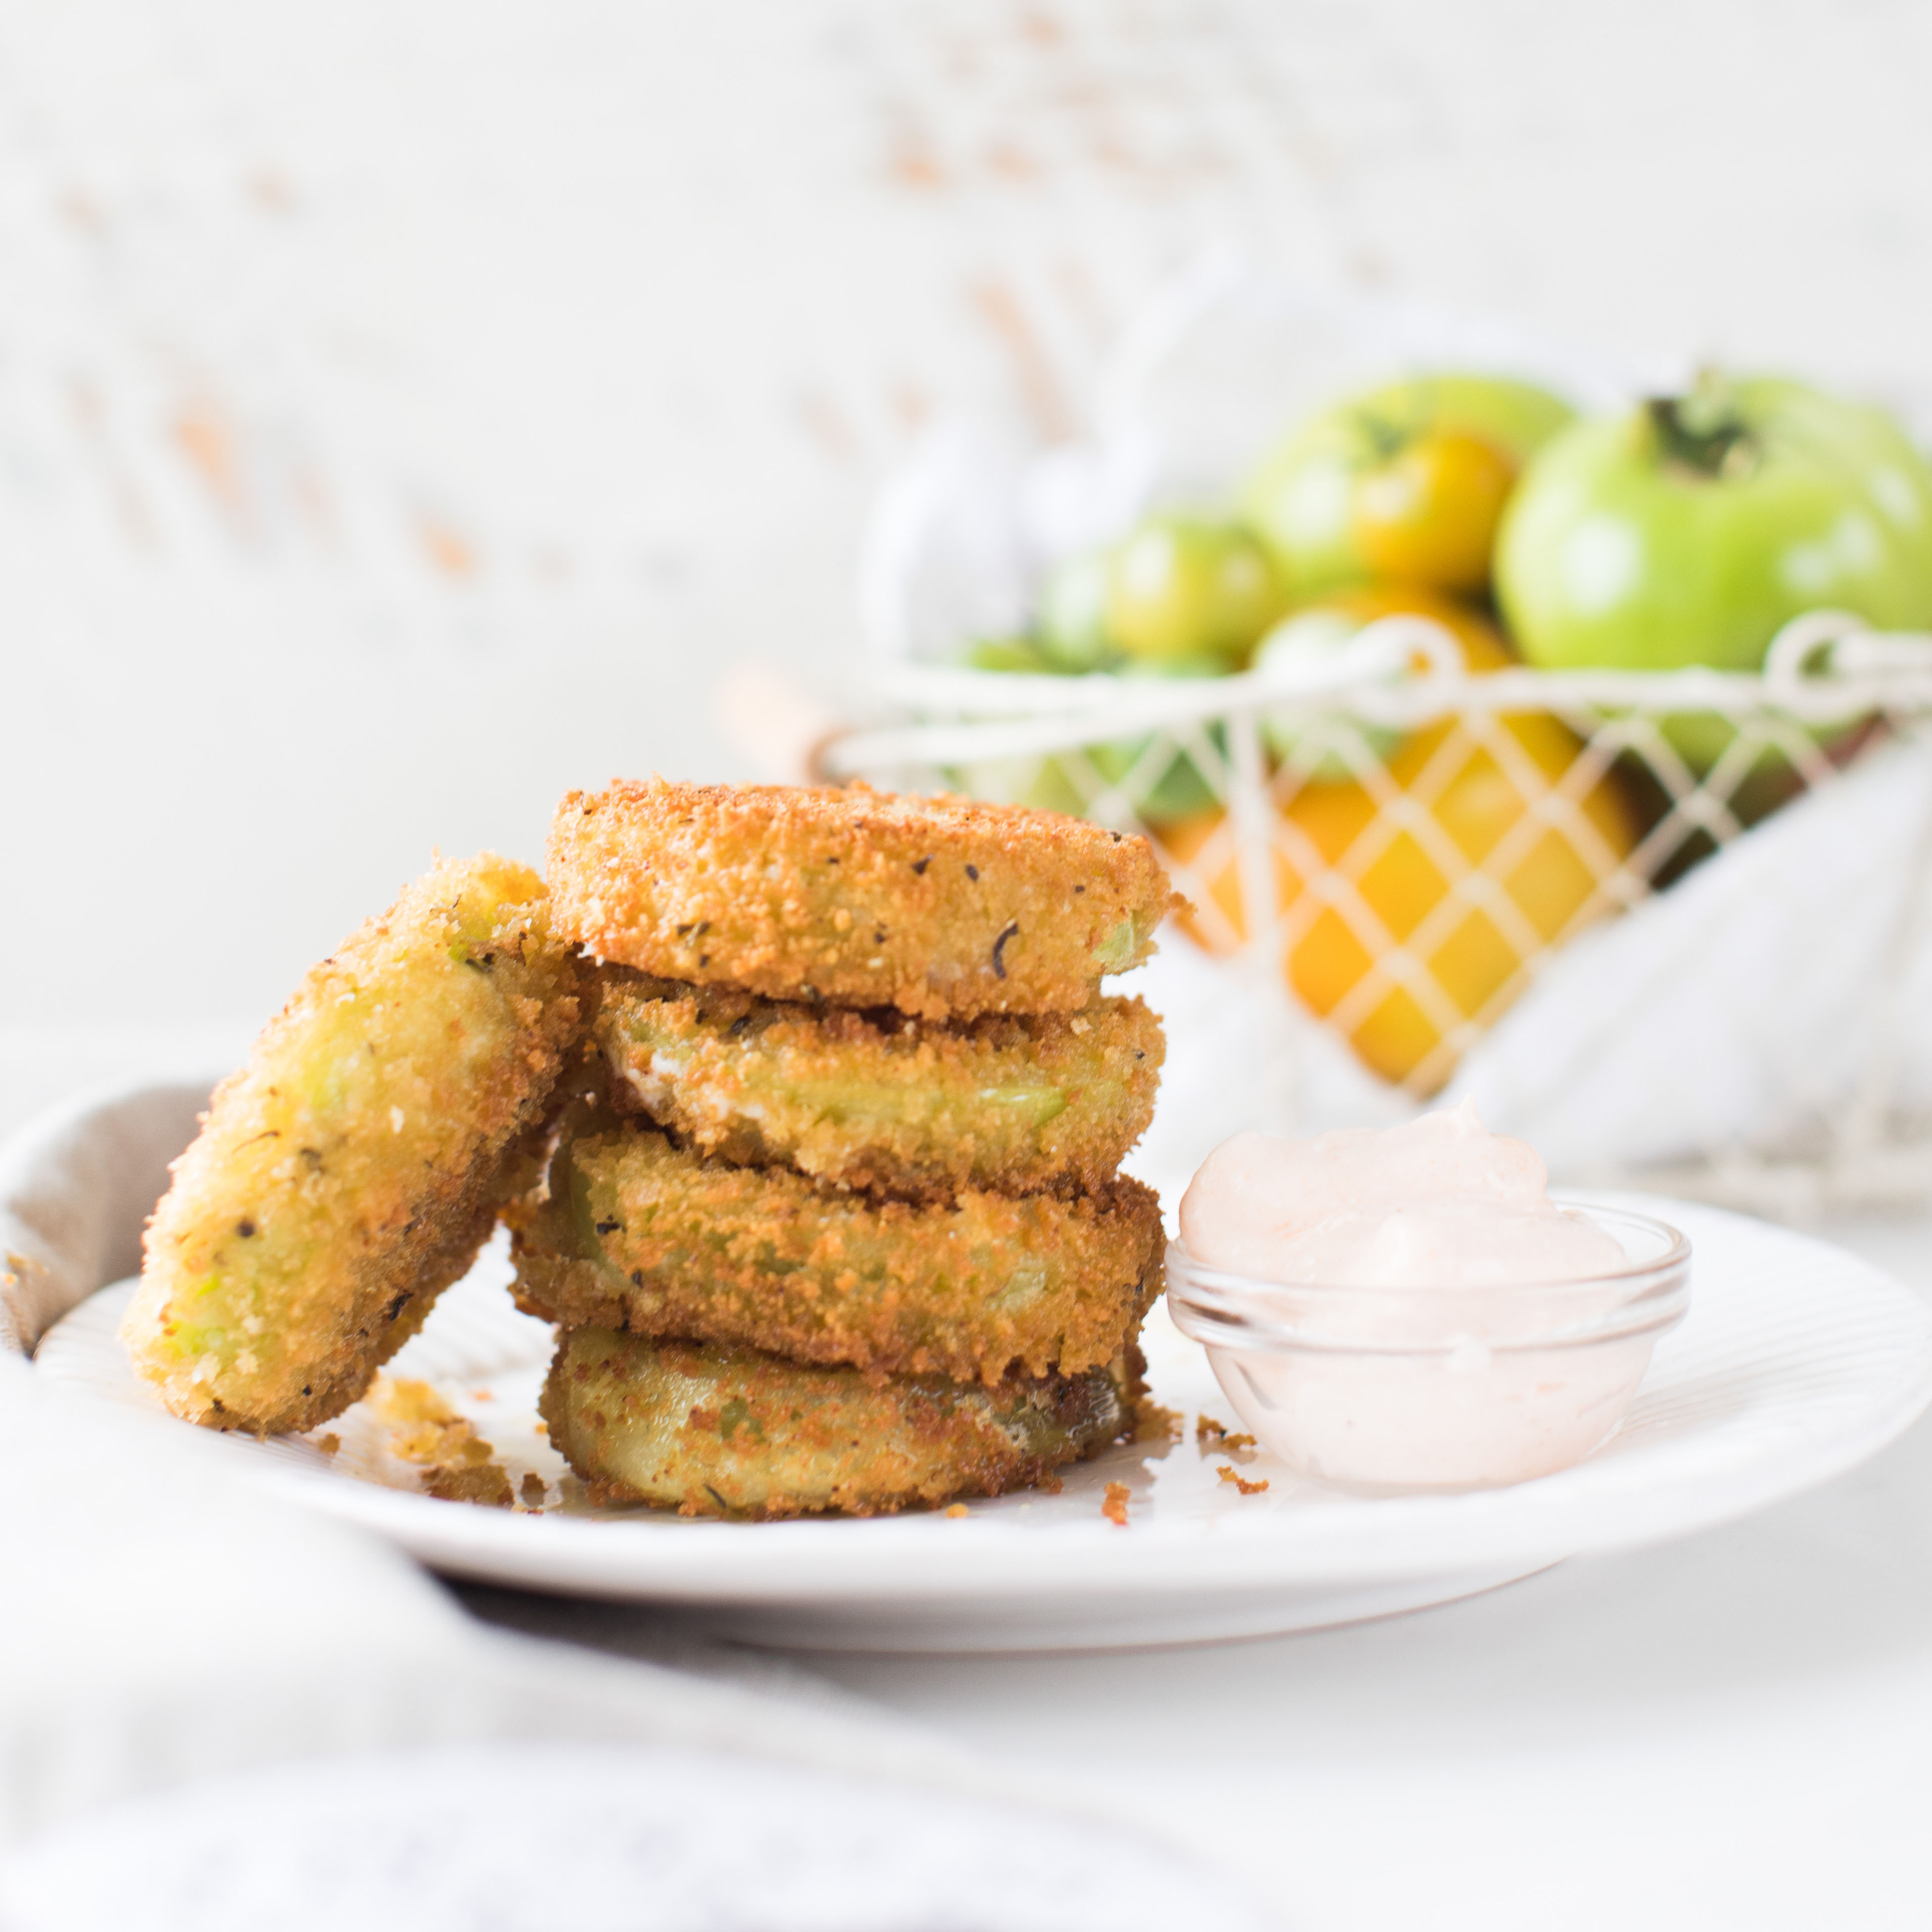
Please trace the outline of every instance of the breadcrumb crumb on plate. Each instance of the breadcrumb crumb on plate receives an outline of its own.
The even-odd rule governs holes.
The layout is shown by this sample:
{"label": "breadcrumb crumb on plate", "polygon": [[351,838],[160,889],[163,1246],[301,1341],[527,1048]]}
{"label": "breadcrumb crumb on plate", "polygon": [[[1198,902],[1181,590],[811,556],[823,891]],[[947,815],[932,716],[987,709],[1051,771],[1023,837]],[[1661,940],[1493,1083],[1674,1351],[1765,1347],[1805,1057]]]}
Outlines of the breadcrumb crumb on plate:
{"label": "breadcrumb crumb on plate", "polygon": [[[372,1414],[390,1426],[390,1450],[402,1460],[420,1466],[422,1486],[427,1492],[442,1499],[508,1507],[514,1499],[509,1480],[490,1443],[479,1434],[472,1422],[458,1413],[440,1391],[423,1381],[378,1376],[365,1399]],[[472,1392],[472,1400],[488,1400],[487,1393]]]}

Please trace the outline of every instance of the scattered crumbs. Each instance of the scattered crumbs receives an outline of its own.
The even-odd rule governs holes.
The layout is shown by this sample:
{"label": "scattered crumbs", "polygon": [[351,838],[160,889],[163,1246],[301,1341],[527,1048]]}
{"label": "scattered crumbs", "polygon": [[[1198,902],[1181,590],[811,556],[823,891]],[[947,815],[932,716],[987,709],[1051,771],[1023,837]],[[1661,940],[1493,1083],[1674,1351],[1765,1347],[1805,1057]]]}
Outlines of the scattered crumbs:
{"label": "scattered crumbs", "polygon": [[1128,1508],[1130,1492],[1126,1484],[1111,1480],[1106,1486],[1101,1513],[1106,1520],[1117,1526],[1124,1528],[1128,1525]]}
{"label": "scattered crumbs", "polygon": [[520,1487],[522,1500],[532,1508],[540,1508],[545,1502],[547,1490],[544,1479],[535,1472],[526,1472],[522,1479]]}
{"label": "scattered crumbs", "polygon": [[476,1388],[470,1391],[472,1400],[481,1402],[493,1402],[495,1398],[493,1392],[487,1388]]}
{"label": "scattered crumbs", "polygon": [[1232,1466],[1222,1463],[1217,1469],[1217,1474],[1222,1481],[1232,1484],[1243,1496],[1265,1492],[1270,1486],[1266,1478],[1250,1481],[1242,1478]]}
{"label": "scattered crumbs", "polygon": [[340,1441],[338,1436],[332,1432],[324,1435],[316,1440],[315,1445],[320,1454],[327,1457],[332,1457],[338,1454],[340,1448]]}
{"label": "scattered crumbs", "polygon": [[1133,1412],[1133,1438],[1138,1444],[1159,1444],[1164,1449],[1181,1439],[1184,1431],[1184,1412],[1163,1406],[1145,1395],[1136,1403]]}
{"label": "scattered crumbs", "polygon": [[541,1436],[548,1436],[548,1427],[547,1422],[540,1419],[534,1424],[534,1432]]}
{"label": "scattered crumbs", "polygon": [[1224,1441],[1229,1434],[1228,1425],[1203,1412],[1197,1417],[1195,1433],[1197,1443]]}
{"label": "scattered crumbs", "polygon": [[494,1461],[458,1467],[436,1466],[424,1469],[420,1478],[422,1490],[436,1499],[508,1508],[514,1501],[506,1471]]}
{"label": "scattered crumbs", "polygon": [[377,1417],[389,1426],[389,1448],[399,1459],[419,1466],[421,1488],[440,1499],[510,1508],[514,1500],[508,1473],[494,1458],[493,1448],[429,1382],[380,1376],[366,1400]]}
{"label": "scattered crumbs", "polygon": [[434,1421],[400,1426],[392,1431],[390,1447],[402,1460],[423,1466],[472,1466],[490,1460],[493,1446],[480,1437],[468,1420],[459,1418],[447,1422]]}
{"label": "scattered crumbs", "polygon": [[946,1517],[956,1519],[964,1519],[969,1513],[967,1507],[964,1503],[956,1502],[947,1507],[944,1512]]}
{"label": "scattered crumbs", "polygon": [[1231,1451],[1254,1448],[1257,1439],[1252,1434],[1242,1433],[1231,1433],[1224,1437],[1224,1447]]}
{"label": "scattered crumbs", "polygon": [[446,1421],[455,1419],[454,1410],[430,1383],[418,1379],[378,1376],[365,1398],[368,1406],[382,1420],[392,1423]]}

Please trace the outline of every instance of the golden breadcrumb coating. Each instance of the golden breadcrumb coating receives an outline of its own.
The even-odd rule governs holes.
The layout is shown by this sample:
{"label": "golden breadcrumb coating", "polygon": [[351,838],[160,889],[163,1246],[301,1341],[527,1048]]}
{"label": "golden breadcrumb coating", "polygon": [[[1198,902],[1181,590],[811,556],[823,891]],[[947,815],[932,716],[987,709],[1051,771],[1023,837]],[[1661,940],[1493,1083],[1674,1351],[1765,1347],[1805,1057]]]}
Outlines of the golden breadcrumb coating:
{"label": "golden breadcrumb coating", "polygon": [[790,1170],[740,1168],[704,1160],[646,1126],[601,1132],[566,1132],[553,1162],[546,1197],[512,1209],[519,1304],[558,1323],[751,1347],[805,1362],[850,1364],[872,1374],[930,1375],[997,1383],[1010,1372],[1073,1374],[1108,1361],[1133,1333],[1162,1286],[1163,1240],[1157,1197],[1125,1177],[1072,1198],[963,1190],[953,1203],[917,1204],[826,1190]]}
{"label": "golden breadcrumb coating", "polygon": [[147,1229],[143,1280],[122,1330],[133,1359],[176,1414],[212,1426],[269,1432],[304,1430],[337,1414],[364,1393],[377,1369],[419,1325],[440,1292],[466,1271],[493,1226],[509,1154],[539,1117],[580,1022],[577,962],[549,936],[544,886],[533,871],[488,854],[439,865],[313,970],[257,1042],[244,1068],[223,1082]]}
{"label": "golden breadcrumb coating", "polygon": [[646,1113],[702,1152],[741,1165],[788,1165],[826,1183],[928,1198],[973,1186],[1015,1194],[1106,1184],[1150,1120],[1165,1046],[1160,1023],[1138,999],[1099,998],[1078,1015],[992,1016],[948,1025],[910,1018],[888,1008],[869,1012],[773,1002],[731,988],[700,988],[607,968],[594,1036],[609,1065],[615,1104]]}
{"label": "golden breadcrumb coating", "polygon": [[773,1518],[835,1510],[860,1516],[941,1504],[956,1496],[992,1496],[1039,1482],[1057,1467],[1096,1453],[1129,1429],[1143,1366],[1136,1349],[1079,1376],[963,1386],[933,1378],[870,1381],[854,1370],[802,1366],[746,1349],[713,1347],[585,1328],[562,1334],[540,1405],[553,1442],[601,1501],[651,1503],[696,1515]]}
{"label": "golden breadcrumb coating", "polygon": [[1102,975],[1127,970],[1150,956],[1154,927],[1177,899],[1147,840],[1055,814],[966,801],[877,793],[866,787],[698,786],[654,779],[566,795],[554,820],[548,860],[557,932],[602,958],[692,983],[734,985],[770,998],[896,1009],[934,1020],[988,1012],[1078,1012],[1088,1005]]}

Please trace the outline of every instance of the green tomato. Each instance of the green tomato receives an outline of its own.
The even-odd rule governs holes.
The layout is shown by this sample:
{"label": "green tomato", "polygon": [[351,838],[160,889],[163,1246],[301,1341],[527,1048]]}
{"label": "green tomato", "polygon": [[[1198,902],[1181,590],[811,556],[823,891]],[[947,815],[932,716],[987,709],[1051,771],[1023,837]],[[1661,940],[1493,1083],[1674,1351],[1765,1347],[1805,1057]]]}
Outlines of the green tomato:
{"label": "green tomato", "polygon": [[1106,638],[1128,658],[1153,666],[1208,658],[1224,670],[1243,660],[1285,606],[1285,599],[1267,552],[1251,532],[1238,526],[1172,514],[1147,518],[1106,555],[1104,625]]}
{"label": "green tomato", "polygon": [[1495,522],[1516,470],[1572,416],[1568,405],[1535,386],[1507,378],[1444,373],[1414,376],[1348,398],[1302,425],[1274,448],[1251,476],[1241,500],[1246,517],[1266,542],[1283,580],[1297,602],[1378,578],[1394,578],[1450,592],[1476,592],[1485,587]]}
{"label": "green tomato", "polygon": [[[949,785],[972,796],[1080,817],[1089,814],[1090,780],[1067,755],[1061,754],[983,762],[968,766],[946,768],[944,776]],[[1187,752],[1175,750],[1148,783],[1144,776],[1136,808],[1142,818],[1156,825],[1193,816],[1218,805],[1222,800]],[[1142,760],[1154,740],[1146,736],[1084,747],[1081,755],[1108,785],[1119,785]],[[1208,726],[1208,734],[1226,757],[1225,727],[1217,722]]]}
{"label": "green tomato", "polygon": [[[1222,800],[1188,751],[1175,747],[1147,769],[1143,765],[1156,739],[1151,734],[1082,746],[1078,754],[1030,754],[948,769],[946,782],[971,796],[1079,816],[1088,814],[1094,775],[1108,785],[1119,785],[1138,771],[1134,805],[1141,818],[1156,825],[1196,814],[1219,805]],[[1154,666],[1128,666],[1121,674],[1130,678],[1218,676],[1227,674],[1227,664],[1219,658],[1204,658]],[[1217,721],[1206,727],[1206,735],[1222,761],[1227,758],[1226,728]]]}
{"label": "green tomato", "polygon": [[[1498,598],[1522,656],[1539,667],[1666,670],[1693,665],[1754,670],[1782,625],[1809,609],[1840,608],[1885,628],[1932,626],[1932,469],[1888,416],[1780,378],[1727,382],[1709,376],[1685,398],[1654,400],[1625,416],[1576,424],[1542,450],[1526,472],[1505,515],[1497,550]],[[1702,713],[1668,721],[1666,733],[1694,771],[1708,771],[1735,734],[1724,719]]]}
{"label": "green tomato", "polygon": [[982,639],[968,646],[962,661],[972,669],[1010,674],[1038,674],[1056,668],[1047,662],[1031,640],[1024,638]]}
{"label": "green tomato", "polygon": [[[1312,727],[1306,712],[1285,711],[1262,714],[1260,733],[1270,754],[1305,778],[1327,782],[1345,781],[1357,776],[1362,763],[1386,763],[1406,735],[1397,730],[1358,720],[1325,720]],[[1290,616],[1271,632],[1256,655],[1256,670],[1309,665],[1333,660],[1349,648],[1364,628],[1364,620],[1351,612],[1318,606]],[[1343,739],[1340,745],[1326,741],[1339,735]]]}
{"label": "green tomato", "polygon": [[1108,571],[1104,554],[1090,553],[1076,556],[1057,567],[1049,575],[1042,597],[1036,628],[1039,650],[1052,669],[1070,674],[1104,668],[1118,656],[1107,632]]}
{"label": "green tomato", "polygon": [[[1222,800],[1191,754],[1174,748],[1150,770],[1143,766],[1155,738],[1151,734],[1082,747],[1087,763],[1111,784],[1119,784],[1138,770],[1136,808],[1143,819],[1156,825],[1190,816],[1215,807]],[[1084,814],[1088,804],[1079,779],[1066,760],[1050,758],[1043,764],[1034,795],[1024,802],[1044,803],[1050,797],[1064,800],[1051,808]],[[1130,664],[1122,674],[1129,679],[1210,677],[1226,675],[1228,668],[1223,659],[1204,658],[1175,660],[1158,664]],[[1226,727],[1216,722],[1207,726],[1207,737],[1224,761],[1227,755]]]}
{"label": "green tomato", "polygon": [[1506,514],[1499,541],[1497,593],[1512,633],[1526,660],[1540,666],[1665,670],[1695,664],[1754,670],[1782,624],[1811,608],[1844,608],[1881,627],[1916,628],[1932,622],[1932,469],[1883,413],[1778,380],[1704,383],[1689,397],[1652,402],[1625,416],[1576,424],[1544,449],[1526,472]]}

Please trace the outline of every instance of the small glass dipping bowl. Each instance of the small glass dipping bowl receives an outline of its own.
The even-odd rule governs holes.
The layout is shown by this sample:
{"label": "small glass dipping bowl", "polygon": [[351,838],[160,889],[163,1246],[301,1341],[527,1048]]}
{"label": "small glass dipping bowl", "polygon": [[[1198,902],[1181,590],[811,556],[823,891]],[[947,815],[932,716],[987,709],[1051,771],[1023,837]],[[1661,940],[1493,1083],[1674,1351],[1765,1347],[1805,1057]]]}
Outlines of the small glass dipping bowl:
{"label": "small glass dipping bowl", "polygon": [[1630,1258],[1625,1268],[1588,1278],[1510,1286],[1373,1288],[1292,1285],[1257,1280],[1200,1265],[1177,1240],[1166,1251],[1168,1309],[1178,1328],[1204,1345],[1218,1381],[1248,1430],[1297,1471],[1333,1485],[1376,1492],[1470,1490],[1503,1486],[1553,1472],[1581,1461],[1611,1436],[1630,1408],[1659,1336],[1682,1319],[1688,1305],[1690,1244],[1678,1230],[1651,1217],[1620,1209],[1559,1202],[1612,1235]]}

